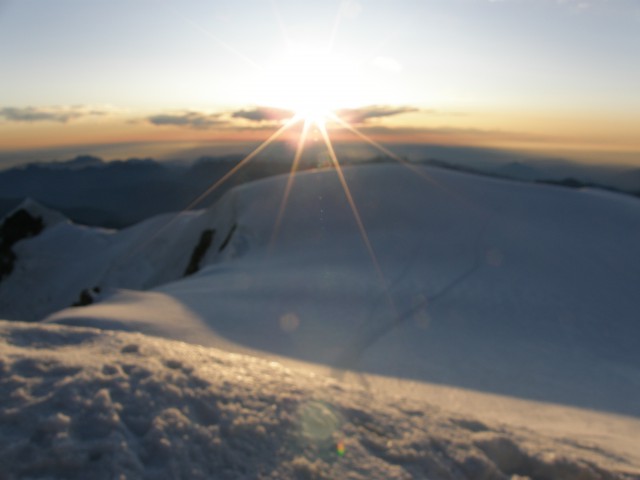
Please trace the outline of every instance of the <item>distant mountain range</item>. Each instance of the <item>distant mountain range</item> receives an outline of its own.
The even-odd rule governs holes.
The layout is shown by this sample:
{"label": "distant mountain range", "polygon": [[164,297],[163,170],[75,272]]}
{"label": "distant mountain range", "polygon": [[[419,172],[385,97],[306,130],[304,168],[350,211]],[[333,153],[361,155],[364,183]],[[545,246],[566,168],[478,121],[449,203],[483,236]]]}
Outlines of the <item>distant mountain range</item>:
{"label": "distant mountain range", "polygon": [[[212,185],[235,167],[242,157],[238,155],[218,157],[203,157],[191,163],[163,162],[152,159],[133,159],[107,162],[95,156],[80,156],[64,162],[33,163],[0,171],[0,216],[4,215],[28,197],[60,212],[77,223],[110,228],[123,228],[158,214],[183,210]],[[547,163],[520,161],[503,161],[480,159],[462,149],[434,149],[430,155],[414,162],[442,168],[522,181],[549,183],[576,188],[587,187],[600,188],[640,196],[640,168],[625,169],[562,163]],[[289,172],[291,167],[288,155],[276,158],[259,157],[240,170],[226,182],[198,203],[198,207],[210,206],[232,187],[249,181]],[[352,158],[340,159],[344,165],[368,164],[394,161],[386,157]],[[328,168],[328,163],[318,163],[316,155],[312,161],[303,158],[300,170]],[[438,158],[452,156],[457,152],[460,161]]]}
{"label": "distant mountain range", "polygon": [[[26,198],[30,198],[59,211],[77,223],[114,228],[120,228],[131,225],[151,216],[166,212],[182,210],[218,179],[224,175],[239,161],[239,157],[203,158],[191,164],[176,164],[159,162],[151,159],[132,159],[125,161],[106,162],[96,157],[82,156],[65,162],[32,164],[13,168],[0,172],[0,211],[3,215]],[[266,176],[287,172],[288,166],[279,162],[255,162],[244,169],[213,194],[203,200],[199,207],[211,205],[226,191],[235,185]]]}

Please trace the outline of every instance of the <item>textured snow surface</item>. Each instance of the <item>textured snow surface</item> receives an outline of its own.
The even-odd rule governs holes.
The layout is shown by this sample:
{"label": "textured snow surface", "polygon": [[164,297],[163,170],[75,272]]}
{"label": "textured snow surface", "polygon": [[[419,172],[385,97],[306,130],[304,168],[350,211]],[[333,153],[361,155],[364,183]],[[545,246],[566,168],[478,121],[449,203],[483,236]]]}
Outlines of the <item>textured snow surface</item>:
{"label": "textured snow surface", "polygon": [[0,479],[89,478],[105,479],[164,478],[402,479],[419,478],[446,479],[581,479],[640,478],[625,461],[601,449],[568,440],[554,440],[529,431],[453,414],[424,402],[377,395],[374,399],[368,390],[306,371],[287,368],[278,363],[136,334],[51,325],[38,325],[1,321],[0,334]]}

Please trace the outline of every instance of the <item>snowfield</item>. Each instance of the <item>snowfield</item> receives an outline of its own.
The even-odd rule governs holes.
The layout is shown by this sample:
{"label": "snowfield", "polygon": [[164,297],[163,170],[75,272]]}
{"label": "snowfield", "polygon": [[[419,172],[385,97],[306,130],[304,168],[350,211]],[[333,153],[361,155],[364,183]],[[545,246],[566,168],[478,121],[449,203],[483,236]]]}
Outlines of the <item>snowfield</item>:
{"label": "snowfield", "polygon": [[[378,275],[334,171],[298,174],[275,242],[273,231],[287,177],[267,179],[234,189],[213,209],[181,216],[159,233],[159,218],[120,233],[120,237],[144,239],[146,247],[126,247],[137,254],[115,257],[112,253],[123,242],[90,257],[80,257],[71,269],[52,270],[50,285],[68,285],[69,272],[107,258],[110,266],[106,275],[85,280],[84,288],[101,285],[103,301],[87,307],[61,310],[46,320],[66,324],[141,331],[203,345],[226,348],[230,343],[246,349],[337,367],[619,413],[640,417],[640,351],[637,347],[640,273],[640,201],[618,195],[509,182],[426,168],[418,169],[426,178],[400,166],[382,165],[349,168],[344,171],[385,283]],[[201,233],[206,227],[216,232],[198,273],[185,278],[181,276]],[[34,256],[47,256],[46,232],[23,245]],[[172,264],[175,281],[139,281]]]}
{"label": "snowfield", "polygon": [[[499,478],[640,478],[640,321],[640,254],[640,201],[604,192],[510,182],[424,167],[405,168],[386,164],[347,168],[344,172],[358,211],[358,222],[334,171],[327,170],[297,175],[284,210],[280,210],[289,176],[274,177],[234,188],[210,209],[156,217],[118,232],[75,225],[32,203],[23,207],[46,221],[43,232],[14,244],[15,269],[0,282],[0,319],[45,321],[37,324],[3,322],[2,409],[0,460],[17,479],[125,474],[127,478]],[[68,308],[80,299],[91,305]]]}
{"label": "snowfield", "polygon": [[391,395],[373,395],[367,390],[304,370],[287,368],[278,363],[142,335],[63,326],[0,322],[0,393],[3,399],[0,411],[0,460],[3,478],[195,478],[406,479],[417,478],[454,479],[550,478],[583,479],[640,478],[640,473],[605,451],[567,439],[551,439],[528,431],[454,415],[424,402]]}

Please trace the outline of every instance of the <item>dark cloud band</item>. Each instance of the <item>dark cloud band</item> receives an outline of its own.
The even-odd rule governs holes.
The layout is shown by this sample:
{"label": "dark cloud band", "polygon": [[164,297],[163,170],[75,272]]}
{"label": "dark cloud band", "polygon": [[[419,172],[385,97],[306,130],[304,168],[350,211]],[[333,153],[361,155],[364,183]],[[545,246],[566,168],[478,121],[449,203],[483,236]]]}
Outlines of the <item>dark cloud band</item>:
{"label": "dark cloud band", "polygon": [[362,124],[372,119],[394,116],[406,113],[416,112],[420,110],[414,107],[404,107],[382,106],[375,105],[354,109],[343,109],[336,112],[337,115],[343,120],[353,124]]}
{"label": "dark cloud band", "polygon": [[276,121],[287,120],[293,117],[294,113],[288,110],[269,107],[255,107],[257,108],[239,110],[232,113],[232,118],[240,118],[256,122],[269,121]]}
{"label": "dark cloud band", "polygon": [[5,107],[0,109],[0,116],[9,121],[16,122],[52,122],[65,123],[82,117],[100,115],[104,115],[106,112],[82,106],[62,107],[34,107],[30,106],[21,108],[13,107]]}
{"label": "dark cloud band", "polygon": [[224,119],[222,119],[220,114],[207,114],[199,112],[188,112],[190,111],[171,114],[160,114],[147,117],[147,120],[154,125],[163,126],[180,126],[198,129],[205,129],[227,123]]}

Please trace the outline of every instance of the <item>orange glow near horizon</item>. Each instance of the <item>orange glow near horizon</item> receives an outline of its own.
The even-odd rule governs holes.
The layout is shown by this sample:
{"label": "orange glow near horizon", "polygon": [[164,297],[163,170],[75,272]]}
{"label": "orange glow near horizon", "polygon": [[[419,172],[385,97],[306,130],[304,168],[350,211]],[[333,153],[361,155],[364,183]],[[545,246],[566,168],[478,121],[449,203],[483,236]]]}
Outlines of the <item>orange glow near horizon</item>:
{"label": "orange glow near horizon", "polygon": [[[640,142],[636,132],[640,130],[640,118],[602,114],[594,120],[594,116],[538,114],[511,115],[507,112],[472,112],[465,115],[450,115],[418,111],[398,117],[375,119],[354,125],[369,138],[381,144],[411,144],[465,146],[529,151],[594,161],[602,161],[610,152],[612,161],[631,164],[639,162]],[[229,117],[225,124],[208,128],[189,128],[178,125],[154,125],[141,116],[112,115],[61,123],[45,122],[19,123],[3,122],[0,140],[0,151],[9,152],[51,149],[76,146],[78,153],[88,153],[95,145],[158,144],[152,151],[162,150],[161,146],[174,143],[207,144],[251,144],[261,142],[283,124],[276,121],[253,122]],[[353,142],[353,134],[344,125],[328,120],[326,127],[334,143]],[[322,110],[314,108],[300,111],[309,121],[321,122]],[[280,139],[295,145],[298,139],[297,133],[288,131]],[[136,155],[140,155],[140,149],[135,149]]]}

